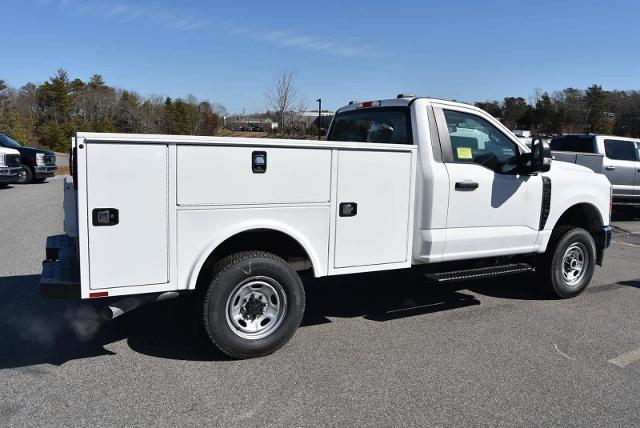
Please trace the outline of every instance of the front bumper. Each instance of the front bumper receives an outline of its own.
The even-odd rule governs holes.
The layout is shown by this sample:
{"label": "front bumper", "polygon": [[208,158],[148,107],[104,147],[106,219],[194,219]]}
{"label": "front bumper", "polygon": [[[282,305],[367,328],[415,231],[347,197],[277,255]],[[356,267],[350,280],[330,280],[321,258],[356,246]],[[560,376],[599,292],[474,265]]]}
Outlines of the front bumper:
{"label": "front bumper", "polygon": [[48,165],[44,166],[36,166],[34,169],[34,174],[36,178],[44,178],[53,177],[55,174],[56,169],[57,171],[57,166],[53,165]]}
{"label": "front bumper", "polygon": [[21,167],[0,167],[0,183],[12,183],[16,182],[18,178],[18,174],[21,170]]}
{"label": "front bumper", "polygon": [[46,298],[62,298],[71,297],[80,298],[80,274],[77,249],[76,240],[66,235],[56,235],[47,237],[46,252],[46,259],[42,264],[42,271],[40,283],[40,287],[41,295]]}

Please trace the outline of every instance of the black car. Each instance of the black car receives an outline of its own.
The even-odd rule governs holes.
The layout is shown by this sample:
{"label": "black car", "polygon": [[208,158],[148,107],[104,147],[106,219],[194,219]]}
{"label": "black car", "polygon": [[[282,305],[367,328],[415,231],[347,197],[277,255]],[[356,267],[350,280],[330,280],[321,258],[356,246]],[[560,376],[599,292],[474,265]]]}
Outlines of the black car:
{"label": "black car", "polygon": [[22,169],[18,176],[18,183],[22,184],[26,184],[34,182],[43,182],[48,178],[54,176],[57,168],[55,153],[49,150],[24,147],[6,135],[0,133],[0,146],[17,150],[21,156]]}

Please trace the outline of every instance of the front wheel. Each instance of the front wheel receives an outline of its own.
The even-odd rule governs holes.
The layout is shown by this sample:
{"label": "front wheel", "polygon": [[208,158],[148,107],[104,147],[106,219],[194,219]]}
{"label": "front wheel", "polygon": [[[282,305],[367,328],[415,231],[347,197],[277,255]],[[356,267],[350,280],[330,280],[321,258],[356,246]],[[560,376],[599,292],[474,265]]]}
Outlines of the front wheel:
{"label": "front wheel", "polygon": [[34,176],[33,172],[29,166],[23,166],[21,171],[18,174],[17,183],[22,184],[29,184],[33,182]]}
{"label": "front wheel", "polygon": [[536,268],[539,277],[545,284],[549,293],[558,298],[568,298],[576,296],[588,286],[594,274],[596,262],[596,247],[594,239],[589,232],[584,229],[570,226],[562,226],[553,232],[548,245],[546,253],[542,256]]}
{"label": "front wheel", "polygon": [[202,305],[204,326],[212,343],[226,354],[234,358],[247,358],[264,356],[272,353],[288,342],[295,332],[303,317],[305,305],[305,292],[299,276],[286,261],[270,253],[259,251],[248,251],[231,255],[216,263],[210,283],[203,294]]}

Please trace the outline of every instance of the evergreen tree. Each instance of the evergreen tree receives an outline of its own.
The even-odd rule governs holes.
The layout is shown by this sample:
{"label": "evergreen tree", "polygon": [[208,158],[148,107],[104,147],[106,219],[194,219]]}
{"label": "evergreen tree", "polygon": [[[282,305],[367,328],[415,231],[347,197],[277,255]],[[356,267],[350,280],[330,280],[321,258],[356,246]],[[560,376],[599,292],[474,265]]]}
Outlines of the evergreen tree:
{"label": "evergreen tree", "polygon": [[594,84],[588,88],[585,94],[588,111],[587,124],[586,132],[595,133],[610,133],[612,128],[612,121],[606,111],[607,103],[607,95],[600,85]]}

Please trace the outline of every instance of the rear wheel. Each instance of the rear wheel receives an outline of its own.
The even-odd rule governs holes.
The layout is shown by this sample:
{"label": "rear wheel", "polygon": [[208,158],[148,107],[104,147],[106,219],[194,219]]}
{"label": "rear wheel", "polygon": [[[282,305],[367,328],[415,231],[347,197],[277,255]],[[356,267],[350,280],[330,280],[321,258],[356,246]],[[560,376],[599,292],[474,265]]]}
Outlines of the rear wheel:
{"label": "rear wheel", "polygon": [[536,268],[539,277],[545,284],[549,293],[557,298],[567,298],[576,296],[588,286],[594,274],[596,262],[596,247],[594,239],[589,232],[584,229],[571,226],[562,226],[553,232],[545,254],[541,258]]}
{"label": "rear wheel", "polygon": [[204,326],[212,343],[223,352],[234,358],[248,358],[268,355],[283,346],[293,335],[301,322],[305,306],[305,295],[303,286],[299,276],[286,261],[270,253],[258,251],[246,251],[229,256],[217,263],[213,270],[212,278],[202,297],[202,310]]}
{"label": "rear wheel", "polygon": [[29,166],[23,166],[21,170],[18,174],[18,176],[17,183],[22,184],[29,184],[33,182],[33,178],[34,178],[33,172]]}

